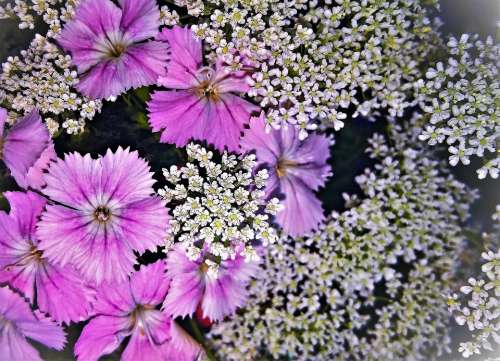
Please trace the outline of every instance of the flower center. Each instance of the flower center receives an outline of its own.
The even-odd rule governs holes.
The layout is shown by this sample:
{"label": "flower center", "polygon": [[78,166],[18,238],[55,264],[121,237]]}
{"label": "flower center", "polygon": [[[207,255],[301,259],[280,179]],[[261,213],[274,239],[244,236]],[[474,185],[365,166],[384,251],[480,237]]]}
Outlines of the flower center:
{"label": "flower center", "polygon": [[146,327],[145,322],[145,317],[146,313],[155,309],[156,308],[152,305],[147,304],[143,305],[144,304],[140,304],[135,307],[135,309],[131,312],[130,317],[130,326],[132,329],[136,327],[138,328],[141,335],[145,335],[145,331]]}
{"label": "flower center", "polygon": [[209,269],[209,266],[205,263],[207,262],[203,262],[200,266],[199,268],[202,273],[207,273]]}
{"label": "flower center", "polygon": [[102,206],[100,206],[96,208],[94,212],[94,220],[95,220],[100,223],[105,223],[109,221],[112,215],[110,209],[106,207]]}
{"label": "flower center", "polygon": [[125,44],[121,42],[110,42],[109,45],[107,55],[111,58],[117,58],[121,57],[122,54],[125,53],[126,48],[127,48]]}
{"label": "flower center", "polygon": [[276,172],[278,176],[280,178],[285,176],[287,172],[287,169],[297,167],[298,163],[293,161],[282,158],[280,158],[277,163],[276,168]]}
{"label": "flower center", "polygon": [[214,70],[209,67],[203,67],[198,70],[196,76],[198,80],[198,85],[195,89],[195,93],[200,97],[208,98],[211,102],[216,102],[220,100],[220,96],[216,85],[214,81]]}

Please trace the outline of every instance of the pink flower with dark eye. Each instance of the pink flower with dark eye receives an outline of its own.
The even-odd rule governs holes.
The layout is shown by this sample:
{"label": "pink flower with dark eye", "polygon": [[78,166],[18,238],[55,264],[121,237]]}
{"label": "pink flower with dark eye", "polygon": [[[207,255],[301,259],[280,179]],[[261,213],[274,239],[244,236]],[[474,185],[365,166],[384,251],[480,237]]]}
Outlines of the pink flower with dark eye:
{"label": "pink flower with dark eye", "polygon": [[142,266],[140,270],[132,274],[130,278],[120,283],[109,285],[105,284],[99,290],[96,303],[94,309],[95,315],[85,327],[75,346],[75,353],[79,361],[97,361],[101,356],[113,352],[129,336],[129,341],[122,354],[121,361],[145,361],[154,360],[177,361],[194,361],[201,355],[202,349],[167,313],[158,309],[169,289],[169,282],[165,275],[165,264],[163,260],[147,266]]}
{"label": "pink flower with dark eye", "polygon": [[53,163],[45,177],[47,185],[42,192],[56,203],[47,206],[38,225],[37,236],[40,241],[39,247],[50,261],[62,266],[70,264],[76,267],[88,281],[99,283],[103,281],[113,282],[122,281],[133,271],[133,266],[136,261],[135,251],[142,253],[149,249],[155,251],[157,246],[162,245],[168,228],[168,212],[163,201],[154,195],[153,185],[155,181],[146,161],[140,158],[137,152],[131,152],[127,149],[120,148],[114,153],[109,150],[104,157],[93,160],[89,154],[82,156],[77,153],[69,154]]}
{"label": "pink flower with dark eye", "polygon": [[240,97],[239,94],[246,93],[249,89],[247,82],[247,71],[233,71],[218,61],[214,67],[208,67],[203,65],[201,41],[197,40],[191,30],[176,26],[172,29],[164,29],[157,38],[166,41],[170,45],[172,58],[166,75],[159,77],[159,83],[172,90],[154,92],[148,106],[150,124],[154,131],[163,131],[160,140],[166,143],[173,143],[180,147],[185,145],[192,139],[206,141],[220,150],[239,151],[238,144],[241,132],[249,120],[251,113],[257,111],[258,107]]}
{"label": "pink flower with dark eye", "polygon": [[7,117],[7,111],[0,107],[0,159],[4,161],[19,186],[26,189],[29,187],[36,189],[40,189],[44,184],[43,177],[43,172],[49,165],[50,161],[57,158],[48,130],[42,122],[40,115],[36,109],[27,115],[18,119],[10,129],[5,129]]}
{"label": "pink flower with dark eye", "polygon": [[35,234],[37,220],[46,204],[46,200],[35,193],[5,192],[4,194],[10,205],[10,215],[0,211],[0,283],[6,282],[13,288],[17,289],[34,304],[36,302],[40,310],[49,314],[58,322],[78,321],[87,318],[95,293],[93,289],[86,284],[79,273],[70,265],[60,266],[48,260],[39,248],[39,242]]}
{"label": "pink flower with dark eye", "polygon": [[241,140],[241,150],[248,152],[255,151],[258,163],[268,169],[269,175],[265,191],[269,197],[275,193],[281,193],[285,198],[283,202],[284,209],[277,214],[277,221],[287,233],[294,237],[303,235],[315,229],[324,218],[321,202],[314,193],[325,184],[326,180],[331,174],[331,168],[328,163],[330,141],[327,137],[318,134],[310,135],[303,142],[299,138],[299,131],[294,127],[289,127],[278,130],[266,131],[264,118],[263,114],[258,118],[252,118],[250,122],[250,129],[246,130]]}
{"label": "pink flower with dark eye", "polygon": [[77,8],[74,18],[64,26],[58,41],[63,48],[71,53],[73,61],[76,65],[80,76],[80,80],[76,87],[83,94],[93,98],[106,98],[119,95],[129,89],[154,84],[160,75],[164,75],[169,57],[169,48],[167,43],[148,39],[155,37],[159,31],[160,21],[160,12],[155,0],[119,0],[120,7],[116,6],[111,0],[85,0]]}
{"label": "pink flower with dark eye", "polygon": [[7,287],[0,287],[0,357],[2,360],[17,361],[42,361],[42,360],[37,350],[27,342],[26,338],[32,339],[48,347],[58,350],[62,350],[66,341],[65,333],[61,327],[38,311],[32,311],[23,298],[11,290]]}
{"label": "pink flower with dark eye", "polygon": [[165,311],[174,316],[193,316],[199,304],[204,317],[208,317],[212,321],[218,321],[234,313],[236,309],[243,306],[247,297],[246,287],[251,279],[258,271],[258,262],[246,262],[242,255],[237,255],[235,259],[229,259],[221,262],[217,274],[210,274],[203,253],[196,261],[192,261],[187,257],[185,249],[180,246],[177,246],[168,253],[167,264],[167,275],[170,279],[171,287],[163,305]]}

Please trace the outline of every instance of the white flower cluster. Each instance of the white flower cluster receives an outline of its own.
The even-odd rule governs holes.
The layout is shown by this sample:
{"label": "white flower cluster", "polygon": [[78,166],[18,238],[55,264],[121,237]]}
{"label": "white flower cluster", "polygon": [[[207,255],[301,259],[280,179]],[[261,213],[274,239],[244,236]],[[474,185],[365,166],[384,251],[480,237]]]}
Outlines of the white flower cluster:
{"label": "white flower cluster", "polygon": [[500,88],[499,73],[500,45],[494,43],[491,37],[484,42],[477,39],[477,36],[462,35],[460,39],[451,38],[448,44],[450,55],[447,63],[438,62],[435,67],[428,70],[426,74],[427,81],[420,80],[417,85],[421,106],[430,116],[430,123],[420,137],[421,140],[426,140],[432,145],[446,141],[450,155],[449,162],[453,167],[460,162],[466,165],[470,164],[470,157],[474,155],[485,159],[484,166],[477,170],[478,176],[481,180],[489,174],[493,178],[497,178],[500,170],[500,159],[498,146],[500,130]]}
{"label": "white flower cluster", "polygon": [[482,279],[469,278],[468,285],[460,287],[460,290],[463,295],[467,295],[468,301],[463,300],[459,303],[459,297],[455,294],[449,298],[448,303],[449,309],[454,315],[455,320],[459,325],[463,325],[467,324],[469,331],[475,331],[472,341],[460,342],[459,350],[466,359],[475,354],[480,354],[482,349],[493,351],[499,347],[493,348],[491,341],[500,345],[500,249],[495,252],[491,250],[482,253],[482,257],[485,262],[481,268],[483,275]]}
{"label": "white flower cluster", "polygon": [[237,68],[251,65],[257,67],[252,77],[249,95],[267,109],[267,120],[272,127],[277,128],[291,123],[300,129],[302,138],[319,126],[338,130],[343,127],[347,114],[373,115],[375,109],[388,109],[392,115],[401,114],[413,101],[412,84],[422,77],[418,67],[436,47],[437,39],[427,15],[428,10],[423,1],[409,0],[355,0],[340,0],[320,2],[304,0],[239,0],[229,1],[214,0],[191,2],[198,4],[195,13],[204,14],[204,22],[192,26],[193,31],[201,38],[213,53],[223,57],[227,63]]}
{"label": "white flower cluster", "polygon": [[31,43],[28,49],[21,52],[20,56],[10,57],[2,65],[3,72],[0,76],[0,88],[2,92],[0,96],[0,105],[16,113],[17,116],[22,115],[36,107],[40,110],[52,135],[58,132],[60,121],[67,133],[72,134],[83,132],[86,120],[92,119],[96,113],[101,111],[102,102],[98,100],[93,100],[79,94],[74,88],[78,81],[77,73],[72,64],[71,57],[60,52],[58,48],[44,37],[37,34]]}
{"label": "white flower cluster", "polygon": [[[334,212],[317,233],[304,239],[287,239],[267,250],[262,272],[249,289],[250,296],[244,313],[216,326],[210,335],[215,347],[224,360],[254,360],[264,356],[266,360],[288,359],[310,361],[339,361],[352,360],[375,361],[432,360],[448,348],[447,325],[449,319],[444,292],[449,286],[449,279],[459,243],[463,239],[461,226],[471,201],[470,193],[463,184],[453,179],[428,152],[416,152],[413,145],[418,134],[412,131],[412,144],[406,139],[395,137],[396,147],[390,147],[379,137],[373,138],[372,153],[376,151],[382,160],[375,171],[368,171],[358,179],[366,198],[341,214]],[[394,126],[394,135],[403,130]],[[347,197],[353,204],[355,197]]]}
{"label": "white flower cluster", "polygon": [[224,260],[235,257],[237,248],[244,246],[244,254],[248,261],[259,259],[254,245],[273,243],[278,239],[276,231],[271,225],[271,217],[281,209],[278,199],[274,198],[266,203],[263,188],[268,177],[267,170],[261,170],[253,174],[253,169],[256,164],[254,155],[238,156],[224,152],[219,162],[214,161],[214,154],[199,145],[192,143],[187,146],[188,162],[184,167],[171,166],[170,170],[164,169],[164,177],[170,185],[158,191],[159,195],[169,203],[172,209],[171,234],[175,241],[182,243],[193,260],[198,258],[203,249],[218,259]]}
{"label": "white flower cluster", "polygon": [[57,37],[62,28],[62,23],[66,22],[73,18],[77,6],[80,0],[32,0],[28,1],[20,0],[16,0],[13,5],[10,0],[0,0],[0,19],[7,19],[12,18],[18,20],[20,29],[34,29],[37,15],[42,17],[44,22],[49,26],[47,37]]}

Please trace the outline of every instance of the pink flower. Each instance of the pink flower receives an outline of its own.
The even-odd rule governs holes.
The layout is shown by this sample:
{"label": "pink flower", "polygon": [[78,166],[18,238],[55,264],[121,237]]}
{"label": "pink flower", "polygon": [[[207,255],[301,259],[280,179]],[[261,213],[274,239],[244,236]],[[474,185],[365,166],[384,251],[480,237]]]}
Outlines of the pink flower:
{"label": "pink flower", "polygon": [[311,135],[303,141],[299,140],[299,131],[294,127],[289,127],[278,130],[272,130],[266,133],[264,117],[262,114],[259,118],[251,118],[250,127],[245,133],[241,140],[241,150],[248,152],[255,151],[258,163],[266,167],[270,172],[265,191],[269,197],[275,193],[282,193],[286,199],[282,202],[284,209],[277,214],[277,223],[282,226],[284,231],[294,237],[301,236],[317,228],[318,224],[324,219],[323,209],[314,192],[324,185],[327,179],[331,174],[331,167],[327,164],[330,142],[326,136],[316,134]]}
{"label": "pink flower", "polygon": [[176,26],[172,29],[164,29],[158,38],[169,43],[172,55],[167,74],[159,78],[159,83],[168,88],[176,90],[154,92],[148,105],[150,124],[155,132],[163,130],[161,137],[161,142],[172,143],[179,147],[186,145],[191,139],[206,141],[220,150],[239,151],[238,145],[240,134],[244,126],[249,120],[250,114],[260,109],[237,95],[245,92],[249,89],[246,71],[231,71],[218,60],[215,68],[203,66],[201,42],[195,38],[193,33],[189,29]]}
{"label": "pink flower", "polygon": [[82,280],[81,276],[72,266],[58,266],[49,261],[38,247],[38,241],[35,235],[35,229],[36,223],[46,203],[45,199],[32,192],[25,193],[19,192],[5,192],[4,195],[10,203],[10,215],[0,211],[0,282],[6,282],[21,292],[34,304],[36,294],[36,303],[41,311],[49,313],[56,321],[61,322],[79,321],[87,317],[95,291]]}
{"label": "pink flower", "polygon": [[239,255],[233,260],[229,259],[221,262],[217,275],[213,275],[207,272],[208,268],[202,254],[196,261],[192,261],[187,257],[184,248],[177,246],[168,253],[167,264],[167,275],[171,281],[171,287],[163,305],[164,310],[175,317],[180,316],[192,316],[200,303],[204,318],[208,317],[211,321],[220,321],[226,316],[234,313],[236,309],[243,306],[247,297],[246,287],[250,279],[258,270],[258,264],[254,262],[245,262],[244,257]]}
{"label": "pink flower", "polygon": [[17,294],[12,291],[7,287],[0,287],[0,356],[2,360],[15,361],[42,361],[36,349],[27,342],[26,337],[30,338],[47,346],[58,350],[62,350],[66,341],[64,332],[61,327],[38,311],[32,311],[27,303]]}
{"label": "pink flower", "polygon": [[131,337],[121,357],[123,361],[159,360],[172,361],[194,361],[201,353],[201,347],[165,312],[158,310],[157,306],[161,304],[169,288],[169,282],[165,275],[165,264],[163,260],[147,266],[143,266],[139,271],[132,274],[130,278],[120,283],[111,285],[104,285],[100,288],[95,306],[95,316],[85,327],[75,346],[75,353],[78,359],[87,361],[98,360],[100,356],[113,352],[126,337]]}
{"label": "pink flower", "polygon": [[103,281],[114,282],[124,280],[133,269],[133,264],[137,261],[133,250],[142,253],[148,250],[156,250],[157,246],[162,244],[168,225],[168,213],[163,201],[156,197],[152,186],[155,182],[146,162],[138,157],[138,153],[120,148],[113,154],[109,149],[105,156],[98,159],[92,159],[89,154],[82,156],[76,153],[66,155],[64,160],[60,159],[51,165],[45,177],[47,185],[43,193],[58,204],[48,205],[38,225],[37,236],[40,240],[39,247],[50,261],[60,265],[73,264],[87,280],[98,284]]}
{"label": "pink flower", "polygon": [[27,115],[17,120],[15,124],[7,131],[5,129],[5,124],[7,117],[7,111],[0,107],[0,157],[5,163],[19,186],[26,189],[29,187],[36,189],[40,189],[44,184],[43,177],[43,172],[48,166],[50,161],[57,158],[49,133],[46,127],[42,122],[40,115],[36,109]]}
{"label": "pink flower", "polygon": [[71,52],[73,60],[77,67],[80,78],[77,88],[81,93],[93,98],[106,98],[112,96],[116,96],[129,89],[156,83],[159,75],[163,75],[169,58],[168,44],[163,42],[146,40],[157,35],[160,24],[160,12],[155,0],[119,0],[120,8],[109,0],[86,0],[81,3],[76,10],[74,19],[65,25],[58,41],[65,50]]}

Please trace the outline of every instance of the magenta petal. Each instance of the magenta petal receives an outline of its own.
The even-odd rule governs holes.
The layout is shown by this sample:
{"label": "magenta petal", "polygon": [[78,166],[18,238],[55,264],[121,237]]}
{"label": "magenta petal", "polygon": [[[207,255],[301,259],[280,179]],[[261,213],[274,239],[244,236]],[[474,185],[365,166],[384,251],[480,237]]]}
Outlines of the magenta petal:
{"label": "magenta petal", "polygon": [[184,317],[188,315],[193,315],[202,298],[204,289],[204,281],[199,266],[196,262],[190,261],[186,256],[184,251],[181,247],[177,247],[169,252],[167,260],[167,275],[171,280],[170,288],[163,304],[163,309],[168,313],[175,317],[180,316]]}
{"label": "magenta petal", "polygon": [[39,190],[45,185],[44,176],[44,171],[47,170],[51,162],[57,159],[57,155],[55,151],[54,146],[52,142],[50,142],[46,149],[42,153],[40,157],[36,162],[29,170],[27,176],[27,184],[30,188],[34,189]]}
{"label": "magenta petal", "polygon": [[170,340],[170,333],[172,320],[171,317],[164,313],[155,310],[145,314],[145,323],[147,323],[147,333],[139,329],[135,329],[121,357],[121,360],[126,361],[139,361],[162,360],[166,358],[168,350],[168,343]]}
{"label": "magenta petal", "polygon": [[40,310],[49,314],[57,321],[68,324],[72,321],[77,322],[86,319],[90,312],[92,303],[95,296],[95,291],[86,284],[79,273],[71,266],[54,266],[48,264],[40,268],[37,275],[36,285],[37,293],[37,302]]}
{"label": "magenta petal", "polygon": [[196,74],[202,63],[202,54],[201,41],[196,38],[190,29],[176,26],[171,29],[164,29],[157,37],[158,40],[169,42],[171,53],[171,60],[169,64],[167,74],[159,78],[159,83],[167,88],[178,89],[187,89],[192,87],[196,81]]}
{"label": "magenta petal", "polygon": [[114,317],[98,316],[90,321],[84,328],[78,340],[75,345],[75,353],[78,361],[96,361],[103,355],[113,352],[120,344],[129,333],[126,331],[128,326],[128,319],[125,317]]}
{"label": "magenta petal", "polygon": [[49,144],[50,136],[46,126],[42,123],[41,118],[37,110],[33,110],[30,114],[18,120],[14,126],[9,131],[5,139],[3,147],[3,159],[19,186],[26,189],[28,186],[28,180],[27,178],[28,172],[35,164]]}
{"label": "magenta petal", "polygon": [[258,161],[262,163],[266,163],[272,166],[276,164],[280,156],[281,152],[278,141],[274,137],[274,131],[266,132],[265,126],[264,113],[261,113],[259,117],[251,117],[249,124],[249,129],[245,131],[245,133],[240,142],[241,148],[243,152],[251,152],[255,150]]}
{"label": "magenta petal", "polygon": [[122,14],[120,26],[123,31],[134,41],[142,41],[154,37],[157,33],[160,26],[160,12],[157,4],[155,0],[120,0],[120,5],[122,9]]}
{"label": "magenta petal", "polygon": [[10,216],[17,222],[21,235],[26,239],[33,240],[36,227],[37,220],[46,204],[46,199],[35,193],[30,191],[31,192],[5,192],[4,195],[8,201],[10,206]]}
{"label": "magenta petal", "polygon": [[140,272],[135,272],[131,277],[130,281],[132,294],[135,301],[142,304],[158,305],[162,303],[169,288],[169,279],[167,278],[165,273],[166,269],[166,265],[164,261],[159,261],[147,266],[142,266]]}
{"label": "magenta petal", "polygon": [[166,361],[191,361],[201,359],[200,357],[203,353],[201,346],[183,329],[175,322],[171,322],[171,328],[170,332],[172,338],[168,348]]}
{"label": "magenta petal", "polygon": [[102,284],[98,289],[97,299],[93,306],[95,316],[96,315],[105,315],[126,316],[136,307],[136,303],[131,292],[130,283],[128,279],[121,282],[112,284],[106,283]]}
{"label": "magenta petal", "polygon": [[4,137],[3,136],[5,124],[7,120],[8,116],[7,110],[1,107],[0,108],[0,138]]}
{"label": "magenta petal", "polygon": [[37,311],[33,313],[26,302],[17,294],[6,287],[0,287],[0,318],[7,321],[0,333],[0,344],[1,356],[14,360],[27,360],[24,358],[29,356],[35,360],[39,359],[38,354],[25,340],[25,336],[52,348],[59,350],[63,348],[66,341],[65,334],[61,327]]}
{"label": "magenta petal", "polygon": [[158,91],[152,94],[151,100],[148,102],[149,116],[149,121],[154,131],[164,130],[161,137],[161,142],[172,143],[179,147],[186,145],[191,138],[198,139],[193,134],[199,134],[204,130],[199,130],[205,126],[200,120],[204,118],[205,106],[206,101],[199,98],[190,91]]}
{"label": "magenta petal", "polygon": [[231,275],[225,275],[214,279],[207,276],[206,279],[206,287],[201,306],[203,311],[204,316],[213,321],[221,321],[224,317],[234,313],[236,309],[244,305],[247,295],[245,288],[246,285],[233,279]]}
{"label": "magenta petal", "polygon": [[74,63],[77,65],[79,73],[85,72],[90,68],[98,63],[102,59],[103,53],[96,48],[96,43],[98,39],[102,39],[106,37],[106,33],[115,33],[119,30],[122,11],[110,0],[88,0],[79,4],[76,10],[73,20],[65,24],[58,40],[59,44],[67,51],[71,52]]}
{"label": "magenta petal", "polygon": [[286,233],[294,237],[302,236],[307,233],[317,228],[318,224],[325,220],[321,203],[310,189],[292,180],[284,179],[281,184],[283,194],[285,194],[285,200],[283,201],[284,209],[277,214],[277,221]]}

